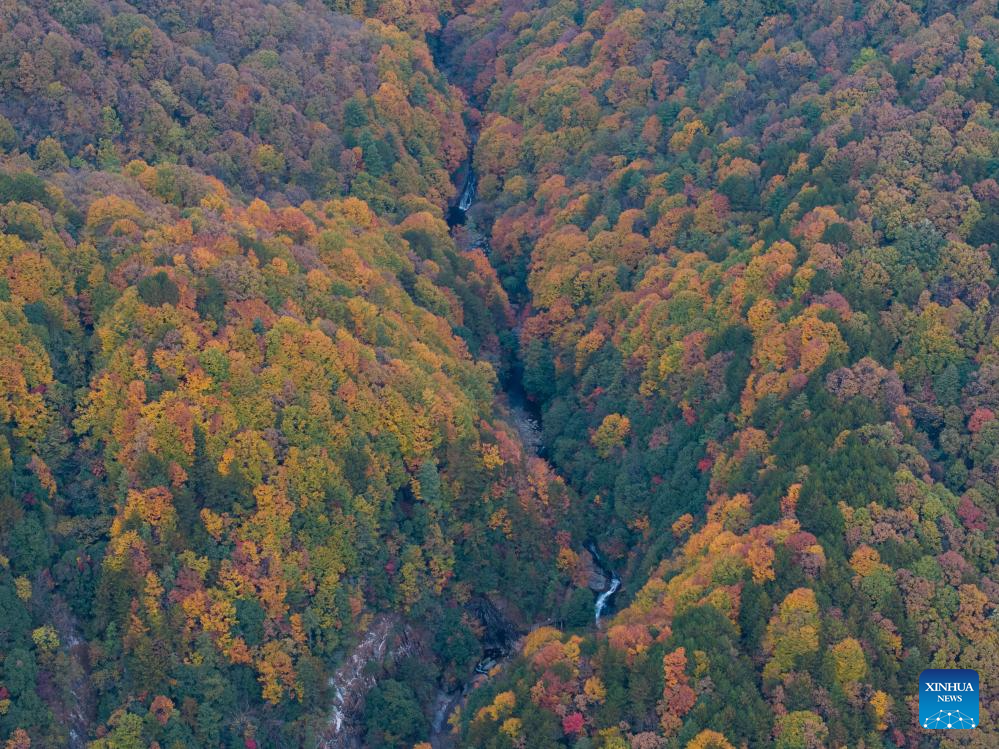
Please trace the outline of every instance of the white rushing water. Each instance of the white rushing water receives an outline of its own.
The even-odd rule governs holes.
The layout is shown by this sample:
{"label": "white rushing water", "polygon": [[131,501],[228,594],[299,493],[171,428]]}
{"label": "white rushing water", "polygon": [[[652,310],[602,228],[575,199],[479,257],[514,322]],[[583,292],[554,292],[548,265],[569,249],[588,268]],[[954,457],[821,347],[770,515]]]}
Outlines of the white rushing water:
{"label": "white rushing water", "polygon": [[595,604],[595,624],[599,629],[601,616],[608,600],[620,587],[620,580],[616,575],[612,577],[609,588],[599,595]]}
{"label": "white rushing water", "polygon": [[465,182],[464,188],[457,207],[463,212],[468,211],[472,204],[475,198],[476,182],[475,174],[470,170]]}
{"label": "white rushing water", "polygon": [[604,561],[595,543],[591,541],[587,543],[585,547],[591,554],[595,565],[601,572],[605,579],[610,577],[610,583],[606,589],[599,595],[595,603],[594,609],[595,617],[595,625],[599,630],[601,617],[607,605],[609,600],[620,588],[621,581],[617,574]]}

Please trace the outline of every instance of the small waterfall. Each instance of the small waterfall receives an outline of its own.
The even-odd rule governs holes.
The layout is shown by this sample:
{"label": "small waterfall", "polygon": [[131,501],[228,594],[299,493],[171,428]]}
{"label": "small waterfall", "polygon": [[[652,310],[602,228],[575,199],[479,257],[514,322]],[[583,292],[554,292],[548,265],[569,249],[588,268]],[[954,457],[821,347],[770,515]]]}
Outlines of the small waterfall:
{"label": "small waterfall", "polygon": [[476,177],[474,171],[469,167],[468,173],[458,205],[459,210],[463,212],[467,212],[474,201],[476,190]]}
{"label": "small waterfall", "polygon": [[620,579],[615,575],[611,580],[610,587],[598,596],[595,605],[595,625],[599,628],[602,613],[609,598],[616,593],[620,586]]}
{"label": "small waterfall", "polygon": [[617,574],[610,568],[605,563],[595,543],[592,541],[586,544],[586,548],[591,552],[595,564],[603,572],[605,577],[610,579],[609,586],[598,597],[595,603],[594,610],[595,622],[596,628],[600,627],[601,617],[613,595],[620,589],[621,581]]}
{"label": "small waterfall", "polygon": [[469,159],[467,170],[459,198],[456,203],[451,204],[447,214],[447,222],[450,227],[464,225],[467,213],[474,203],[476,195],[477,179]]}

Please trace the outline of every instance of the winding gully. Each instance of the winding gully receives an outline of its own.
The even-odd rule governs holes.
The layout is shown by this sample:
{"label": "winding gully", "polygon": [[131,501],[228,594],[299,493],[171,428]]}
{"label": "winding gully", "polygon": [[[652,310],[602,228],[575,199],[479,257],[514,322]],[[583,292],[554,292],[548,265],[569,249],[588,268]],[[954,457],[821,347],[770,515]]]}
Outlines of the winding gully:
{"label": "winding gully", "polygon": [[[331,713],[319,744],[320,749],[355,749],[361,747],[360,727],[357,723],[366,694],[376,683],[377,666],[389,659],[419,651],[418,640],[408,626],[390,615],[377,618],[330,682],[334,697]],[[440,688],[432,705],[430,743],[433,749],[450,749],[453,745],[449,719],[457,708],[464,704],[471,691],[502,668],[518,651],[523,632],[517,632],[506,618],[488,601],[481,599],[470,606],[486,634],[482,643],[483,655],[466,681],[457,689]],[[522,369],[516,366],[517,374],[502,384],[509,420],[517,430],[525,447],[536,454],[543,454],[539,411],[528,402],[519,375]],[[604,586],[590,585],[597,595],[594,604],[594,626],[600,630],[602,617],[610,612],[614,598],[621,588],[622,580],[603,556],[594,539],[589,539],[584,546],[591,556]],[[477,177],[473,165],[473,153],[477,137],[473,134],[467,160],[456,175],[462,186],[457,198],[449,207],[445,219],[454,236],[457,227],[465,227],[476,199]],[[536,624],[558,624],[554,618]]]}

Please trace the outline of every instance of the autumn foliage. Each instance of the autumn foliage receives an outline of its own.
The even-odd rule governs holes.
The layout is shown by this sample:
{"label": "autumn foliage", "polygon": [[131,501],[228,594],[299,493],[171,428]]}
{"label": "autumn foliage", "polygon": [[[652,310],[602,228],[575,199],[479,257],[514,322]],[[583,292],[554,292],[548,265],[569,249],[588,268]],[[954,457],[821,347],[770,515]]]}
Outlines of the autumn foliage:
{"label": "autumn foliage", "polygon": [[[58,2],[7,1],[0,12],[0,739],[8,749],[88,745],[89,749],[312,746],[343,726],[361,745],[410,748],[448,740],[472,748],[690,749],[951,746],[913,723],[912,693],[924,667],[990,670],[998,651],[999,333],[995,314],[999,233],[999,26],[988,0],[527,3],[520,0]],[[458,227],[444,218],[471,167],[476,199]],[[622,585],[596,625],[592,604],[613,569]],[[983,716],[999,712],[999,692],[984,686]],[[997,729],[984,721],[973,741],[993,747]]]}

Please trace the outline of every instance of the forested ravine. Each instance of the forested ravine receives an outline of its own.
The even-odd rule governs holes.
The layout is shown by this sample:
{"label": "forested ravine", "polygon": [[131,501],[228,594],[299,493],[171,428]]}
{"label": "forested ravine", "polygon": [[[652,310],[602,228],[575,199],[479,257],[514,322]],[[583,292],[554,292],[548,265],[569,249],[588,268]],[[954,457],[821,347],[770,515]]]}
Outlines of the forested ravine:
{"label": "forested ravine", "polygon": [[[692,749],[951,746],[953,737],[926,732],[914,718],[914,690],[925,667],[996,669],[999,584],[999,21],[994,0],[568,2],[443,2],[13,0],[0,4],[0,575],[0,747],[7,749],[268,749],[272,747],[436,749]],[[982,717],[999,715],[999,686],[982,683]],[[981,720],[972,744],[999,746],[995,720]]]}
{"label": "forested ravine", "polygon": [[[359,749],[363,744],[360,720],[366,694],[377,685],[379,672],[385,665],[409,657],[427,657],[414,630],[397,616],[385,615],[374,619],[329,682],[333,695],[328,723],[320,740],[320,749]],[[518,651],[524,634],[487,598],[477,598],[465,607],[482,631],[479,640],[482,656],[463,682],[439,688],[432,703],[429,739],[434,749],[445,749],[453,745],[448,719],[475,687],[498,672]],[[523,364],[515,356],[505,377],[500,378],[497,407],[516,432],[526,451],[537,456],[542,452],[540,409],[527,398],[523,383]],[[467,159],[455,173],[456,197],[446,212],[447,224],[457,242],[467,241],[467,235],[461,237],[476,196],[476,176],[473,165],[475,138],[473,133]],[[585,546],[593,556],[595,569],[593,590],[595,594],[594,621],[598,628],[601,615],[620,586],[620,578],[606,567],[595,542],[591,541]],[[552,612],[535,624],[549,624],[557,620]],[[519,337],[519,323],[510,332]]]}
{"label": "forested ravine", "polygon": [[[435,700],[430,738],[433,749],[446,749],[454,744],[450,739],[451,729],[448,720],[456,708],[463,704],[471,689],[501,669],[509,659],[516,655],[522,643],[519,634],[509,630],[509,623],[499,618],[499,613],[490,604],[488,613],[476,610],[477,618],[483,623],[486,636],[483,646],[483,657],[476,665],[472,674],[458,689],[440,689]],[[518,353],[511,364],[507,376],[500,380],[506,415],[516,429],[521,441],[528,450],[539,455],[543,454],[540,407],[528,399],[523,382],[524,369]],[[599,629],[601,617],[611,604],[621,585],[619,576],[608,567],[595,541],[589,540],[584,547],[592,556],[595,573],[591,578],[600,582],[590,586],[595,592],[594,613],[594,625]],[[458,174],[462,184],[457,198],[448,211],[448,224],[454,235],[456,227],[464,227],[475,200],[477,179],[474,169],[474,148],[477,137],[474,133],[467,160]],[[558,620],[551,614],[535,624],[550,624]],[[513,331],[519,340],[520,328],[519,321]],[[521,310],[515,307],[518,321],[521,319]]]}
{"label": "forested ravine", "polygon": [[[511,658],[517,655],[526,632],[517,630],[488,600],[480,599],[467,607],[482,627],[482,656],[464,682],[439,688],[432,703],[429,740],[433,749],[447,749],[453,745],[449,718],[465,701],[471,690],[501,670]],[[369,631],[334,678],[335,704],[330,725],[322,744],[323,749],[341,749],[360,746],[357,719],[366,692],[376,684],[371,668],[402,655],[403,651],[390,646],[391,632],[385,628],[387,620],[383,619],[378,622],[379,632]],[[524,370],[518,346],[504,376],[500,377],[499,405],[503,414],[516,430],[521,442],[529,452],[543,457],[541,409],[527,394],[523,380]],[[487,235],[479,226],[469,227],[469,212],[473,209],[477,195],[477,177],[474,167],[474,150],[478,137],[478,130],[472,129],[467,158],[455,173],[456,196],[447,209],[446,218],[451,235],[459,245],[478,245],[490,257]],[[593,623],[598,630],[621,587],[621,579],[603,556],[596,542],[590,539],[581,547],[592,556],[593,569],[588,588],[594,592]],[[515,324],[509,332],[519,341],[524,310],[523,305],[513,304]],[[556,613],[550,612],[530,627],[560,623]],[[447,76],[447,71],[438,58],[439,69]],[[402,641],[409,642],[411,637],[405,636]]]}

